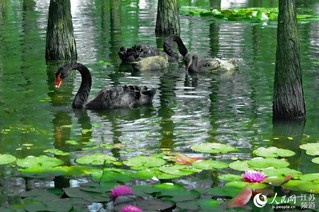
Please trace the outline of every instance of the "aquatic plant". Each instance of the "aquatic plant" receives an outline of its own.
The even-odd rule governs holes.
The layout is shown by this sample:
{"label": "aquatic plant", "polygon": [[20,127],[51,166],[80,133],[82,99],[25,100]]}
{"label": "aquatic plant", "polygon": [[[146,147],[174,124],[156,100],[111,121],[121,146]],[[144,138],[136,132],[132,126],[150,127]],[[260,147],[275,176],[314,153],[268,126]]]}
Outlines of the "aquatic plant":
{"label": "aquatic plant", "polygon": [[118,197],[119,196],[125,195],[129,195],[133,194],[133,192],[132,188],[128,187],[130,186],[122,185],[117,185],[119,186],[115,186],[111,191],[111,197],[114,199]]}
{"label": "aquatic plant", "polygon": [[120,209],[120,212],[142,212],[142,209],[139,208],[133,205],[128,205],[124,206],[124,207]]}
{"label": "aquatic plant", "polygon": [[247,170],[242,176],[244,181],[253,182],[262,182],[266,177],[263,172],[259,171],[251,170]]}

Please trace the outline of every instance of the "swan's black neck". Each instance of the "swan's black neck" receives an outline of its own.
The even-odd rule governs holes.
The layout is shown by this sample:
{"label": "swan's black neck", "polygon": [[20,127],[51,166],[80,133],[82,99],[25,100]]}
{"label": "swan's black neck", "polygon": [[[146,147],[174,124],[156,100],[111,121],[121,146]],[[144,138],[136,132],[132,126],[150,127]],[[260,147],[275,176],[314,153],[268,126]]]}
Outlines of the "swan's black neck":
{"label": "swan's black neck", "polygon": [[165,39],[164,44],[164,52],[168,54],[171,57],[175,58],[177,61],[179,57],[178,54],[179,53],[174,52],[173,47],[173,41],[177,43],[179,52],[183,57],[188,53],[188,51],[186,47],[181,39],[178,35],[171,35]]}
{"label": "swan's black neck", "polygon": [[89,95],[92,83],[92,78],[90,72],[87,67],[82,64],[78,63],[74,63],[63,66],[63,70],[66,78],[68,71],[76,69],[77,70],[80,72],[82,80],[81,83],[80,87],[73,101],[73,105],[72,103],[73,108],[83,108],[85,103],[86,103]]}

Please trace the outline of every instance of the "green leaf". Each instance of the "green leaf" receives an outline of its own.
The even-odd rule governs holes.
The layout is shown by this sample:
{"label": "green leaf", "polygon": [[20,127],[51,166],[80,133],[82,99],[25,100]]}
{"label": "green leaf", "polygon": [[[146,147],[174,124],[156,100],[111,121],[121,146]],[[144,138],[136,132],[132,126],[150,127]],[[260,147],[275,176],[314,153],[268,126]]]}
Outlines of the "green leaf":
{"label": "green leaf", "polygon": [[201,210],[198,211],[222,211],[224,210],[220,210],[220,205],[221,203],[216,200],[212,199],[201,199],[197,201],[198,205],[199,206]]}
{"label": "green leaf", "polygon": [[37,157],[31,156],[29,156],[23,159],[19,159],[17,162],[17,165],[24,168],[45,167],[45,168],[58,166],[64,163],[63,162],[63,161],[59,159],[51,157],[45,156],[46,155],[42,155]]}
{"label": "green leaf", "polygon": [[300,144],[300,148],[306,150],[306,154],[311,155],[319,155],[319,143],[309,143],[301,145]]}
{"label": "green leaf", "polygon": [[291,180],[281,186],[285,189],[297,190],[298,191],[303,191],[311,193],[319,193],[319,183],[313,183],[312,181],[296,180]]}
{"label": "green leaf", "polygon": [[137,156],[135,157],[129,158],[125,161],[122,163],[128,166],[132,167],[132,169],[137,169],[135,170],[144,169],[148,167],[158,167],[163,165],[167,162],[166,161],[160,158],[158,158],[150,156],[149,157],[145,156]]}
{"label": "green leaf", "polygon": [[225,175],[220,175],[219,174],[218,179],[225,181],[239,181],[243,178],[242,177],[241,175],[227,174],[223,174]]}
{"label": "green leaf", "polygon": [[227,168],[228,166],[228,164],[224,162],[220,161],[212,160],[204,160],[200,161],[197,161],[192,164],[192,166],[198,169],[209,170],[216,169],[220,169]]}
{"label": "green leaf", "polygon": [[245,171],[249,169],[248,161],[242,161],[238,160],[229,164],[229,167],[235,170],[241,171]]}
{"label": "green leaf", "polygon": [[63,150],[55,149],[47,149],[43,151],[43,152],[47,153],[51,153],[55,155],[66,156],[66,155],[70,155],[70,153],[66,152],[61,151]]}
{"label": "green leaf", "polygon": [[315,182],[319,183],[319,173],[313,173],[309,174],[305,174],[301,176],[300,175],[300,180],[307,181],[317,181]]}
{"label": "green leaf", "polygon": [[14,156],[9,154],[0,154],[0,165],[5,165],[10,164],[16,161],[18,159]]}
{"label": "green leaf", "polygon": [[258,158],[253,158],[253,159],[247,162],[249,166],[249,167],[258,169],[271,167],[278,168],[283,168],[289,166],[289,164],[286,160],[282,159],[270,158],[266,158],[256,157]]}
{"label": "green leaf", "polygon": [[275,147],[270,147],[266,148],[264,147],[259,147],[259,148],[253,151],[253,153],[259,156],[264,157],[289,157],[294,155],[295,153],[293,151],[279,148]]}
{"label": "green leaf", "polygon": [[229,145],[217,143],[199,143],[201,144],[196,144],[192,146],[191,145],[191,149],[197,152],[208,153],[227,153],[233,151],[237,151],[237,149]]}
{"label": "green leaf", "polygon": [[171,175],[175,175],[176,177],[190,175],[200,170],[194,168],[191,166],[184,165],[178,164],[170,166],[163,166],[158,169],[164,173]]}
{"label": "green leaf", "polygon": [[76,159],[76,162],[80,164],[87,165],[103,165],[107,163],[113,163],[117,161],[118,160],[114,157],[106,154],[100,153],[94,153],[96,154],[84,156]]}
{"label": "green leaf", "polygon": [[263,171],[266,176],[286,176],[291,175],[295,177],[301,175],[301,172],[293,169],[287,168],[265,168],[267,169],[263,169]]}
{"label": "green leaf", "polygon": [[314,163],[319,164],[319,157],[315,157],[317,158],[313,158],[311,161]]}

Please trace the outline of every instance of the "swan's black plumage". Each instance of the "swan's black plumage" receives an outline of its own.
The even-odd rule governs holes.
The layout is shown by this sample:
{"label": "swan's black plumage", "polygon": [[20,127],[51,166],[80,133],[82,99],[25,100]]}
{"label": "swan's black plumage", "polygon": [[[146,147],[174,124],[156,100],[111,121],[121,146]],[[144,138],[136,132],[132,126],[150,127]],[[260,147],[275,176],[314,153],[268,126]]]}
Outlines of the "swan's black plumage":
{"label": "swan's black plumage", "polygon": [[94,99],[87,103],[88,98],[90,91],[92,83],[92,78],[90,72],[87,67],[82,64],[78,63],[72,63],[60,67],[56,73],[56,88],[59,88],[61,83],[63,79],[67,77],[70,70],[77,70],[80,72],[82,79],[80,87],[74,99],[72,104],[73,108],[84,108],[96,110],[112,109],[121,108],[129,108],[137,106],[148,105],[152,103],[152,100],[156,92],[156,89],[149,89],[145,86],[137,86],[133,85],[129,86],[119,86],[101,90]]}
{"label": "swan's black plumage", "polygon": [[136,62],[148,57],[156,56],[160,56],[164,54],[168,54],[168,60],[171,61],[176,61],[179,59],[179,55],[174,50],[174,43],[176,43],[178,47],[178,49],[181,55],[184,56],[187,54],[187,49],[181,39],[178,35],[171,35],[164,39],[164,53],[159,49],[155,47],[151,46],[143,45],[135,45],[129,48],[121,47],[119,52],[118,53],[119,56],[123,63],[125,63]]}

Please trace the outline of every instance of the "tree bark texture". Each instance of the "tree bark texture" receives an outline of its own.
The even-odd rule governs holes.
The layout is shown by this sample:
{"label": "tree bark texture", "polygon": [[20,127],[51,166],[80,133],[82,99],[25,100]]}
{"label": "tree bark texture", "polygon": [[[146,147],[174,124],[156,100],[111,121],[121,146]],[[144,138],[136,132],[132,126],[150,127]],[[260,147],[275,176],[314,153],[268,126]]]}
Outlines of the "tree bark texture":
{"label": "tree bark texture", "polygon": [[179,13],[178,4],[177,0],[158,0],[157,16],[156,23],[156,27],[155,31],[157,35],[167,35],[174,34],[179,35],[180,33],[180,26]]}
{"label": "tree bark texture", "polygon": [[283,119],[287,120],[291,119],[304,118],[306,113],[305,109],[304,96],[302,82],[302,74],[300,60],[300,50],[298,36],[297,24],[295,6],[295,0],[279,0],[279,13],[278,17],[277,40],[275,75],[274,84],[273,107],[273,119]]}
{"label": "tree bark texture", "polygon": [[46,40],[46,60],[59,60],[76,59],[77,57],[76,44],[73,32],[73,25],[72,21],[70,0],[50,0],[48,22]]}

